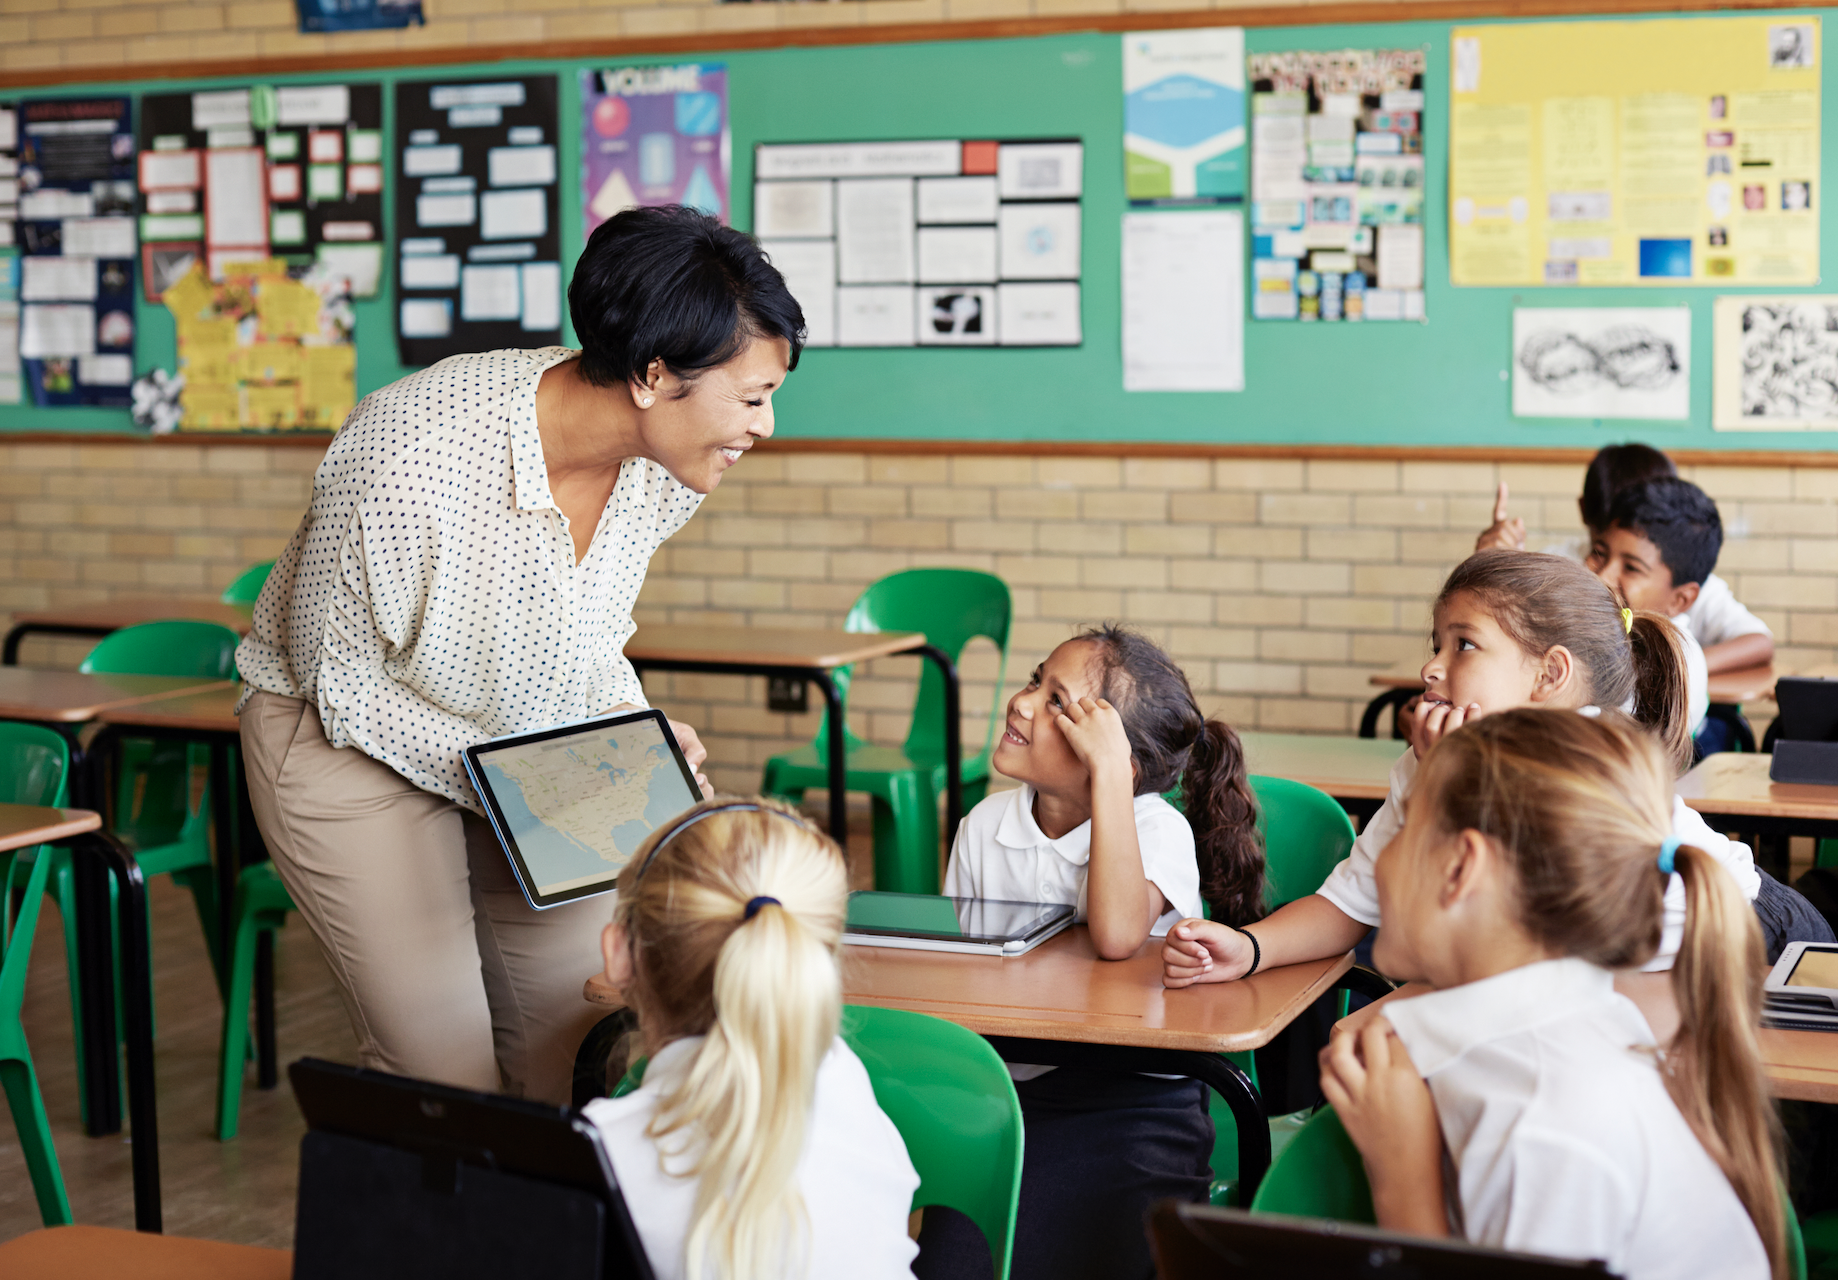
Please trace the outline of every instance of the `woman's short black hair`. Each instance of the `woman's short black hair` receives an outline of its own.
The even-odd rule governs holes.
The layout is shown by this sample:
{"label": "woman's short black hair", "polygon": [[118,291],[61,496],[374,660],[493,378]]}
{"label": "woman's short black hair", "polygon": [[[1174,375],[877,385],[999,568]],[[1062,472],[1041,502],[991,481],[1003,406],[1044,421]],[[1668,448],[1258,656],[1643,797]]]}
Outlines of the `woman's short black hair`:
{"label": "woman's short black hair", "polygon": [[643,377],[653,359],[684,379],[732,359],[757,338],[779,338],[789,343],[789,367],[795,370],[805,335],[804,315],[779,272],[752,238],[691,207],[675,205],[626,209],[595,228],[577,264],[569,289],[570,314],[582,351],[579,371],[590,383],[604,387]]}

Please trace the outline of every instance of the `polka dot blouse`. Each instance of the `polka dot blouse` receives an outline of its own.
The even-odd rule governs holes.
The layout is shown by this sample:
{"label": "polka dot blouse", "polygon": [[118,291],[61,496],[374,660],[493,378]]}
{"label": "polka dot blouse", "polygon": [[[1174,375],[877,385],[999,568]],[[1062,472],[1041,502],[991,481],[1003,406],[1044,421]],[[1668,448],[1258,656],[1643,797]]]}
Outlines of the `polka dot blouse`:
{"label": "polka dot blouse", "polygon": [[488,738],[587,718],[622,702],[645,705],[643,690],[622,649],[636,628],[630,613],[655,549],[693,515],[702,499],[648,459],[625,461],[584,560],[577,566],[568,522],[552,498],[536,423],[535,397],[541,373],[576,353],[558,347],[454,356],[366,396],[343,426],[316,472],[311,507],[268,579],[236,658],[247,686],[316,703],[331,745],[358,748],[421,787],[475,809],[479,806],[463,771],[461,749]]}

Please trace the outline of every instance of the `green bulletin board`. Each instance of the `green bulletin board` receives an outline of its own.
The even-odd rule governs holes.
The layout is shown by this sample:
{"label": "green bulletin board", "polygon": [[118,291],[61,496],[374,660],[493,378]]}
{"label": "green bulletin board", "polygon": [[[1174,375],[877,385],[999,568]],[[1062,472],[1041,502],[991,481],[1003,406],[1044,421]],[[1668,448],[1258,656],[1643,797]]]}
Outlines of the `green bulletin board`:
{"label": "green bulletin board", "polygon": [[[1713,289],[1668,289],[1664,302],[1692,307],[1692,417],[1686,423],[1515,420],[1510,414],[1510,316],[1515,305],[1616,307],[1656,303],[1649,290],[1455,289],[1448,283],[1447,202],[1449,23],[1417,22],[1249,29],[1246,51],[1424,46],[1428,53],[1426,122],[1426,323],[1309,325],[1246,322],[1246,390],[1238,393],[1124,393],[1120,343],[1120,222],[1123,212],[1121,38],[1112,32],[1001,40],[792,48],[592,61],[524,60],[352,73],[384,84],[387,183],[395,181],[393,85],[396,81],[558,72],[562,256],[565,277],[581,245],[577,67],[717,61],[727,64],[733,136],[732,202],[735,225],[751,225],[752,148],[756,143],[943,137],[1081,137],[1085,144],[1083,346],[1069,349],[824,349],[810,351],[775,400],[778,431],[787,437],[945,440],[1296,443],[1502,447],[1592,447],[1632,432],[1666,448],[1806,450],[1838,444],[1831,432],[1717,433],[1710,428]],[[378,296],[355,303],[359,396],[413,371],[397,362],[392,265]],[[131,431],[126,411],[0,406],[0,430]],[[162,306],[140,301],[136,373],[176,364],[171,318]],[[185,90],[249,83],[248,77],[206,81],[98,82],[27,91],[35,96]],[[324,82],[335,74],[260,77],[275,84]],[[1823,93],[1825,131],[1832,137],[1838,94]],[[1838,224],[1828,203],[1820,213],[1821,236]]]}

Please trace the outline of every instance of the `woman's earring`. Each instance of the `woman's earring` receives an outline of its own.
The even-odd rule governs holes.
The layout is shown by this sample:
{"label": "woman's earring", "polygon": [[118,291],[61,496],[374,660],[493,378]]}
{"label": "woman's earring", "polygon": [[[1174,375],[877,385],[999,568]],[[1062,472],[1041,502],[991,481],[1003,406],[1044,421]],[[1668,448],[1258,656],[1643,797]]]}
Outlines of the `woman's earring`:
{"label": "woman's earring", "polygon": [[649,408],[653,402],[653,397],[647,395],[641,399],[640,404],[642,408]]}

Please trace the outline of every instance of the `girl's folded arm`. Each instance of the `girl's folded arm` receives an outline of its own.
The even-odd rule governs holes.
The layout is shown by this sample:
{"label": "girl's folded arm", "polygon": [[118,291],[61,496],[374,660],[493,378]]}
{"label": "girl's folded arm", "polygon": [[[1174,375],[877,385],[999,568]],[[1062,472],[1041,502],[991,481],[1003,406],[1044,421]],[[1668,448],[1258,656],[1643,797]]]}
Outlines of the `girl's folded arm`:
{"label": "girl's folded arm", "polygon": [[1351,917],[1322,895],[1312,894],[1288,904],[1262,920],[1245,927],[1256,939],[1256,948],[1244,934],[1218,922],[1190,919],[1179,922],[1171,931],[1163,950],[1164,986],[1177,987],[1196,983],[1229,981],[1246,975],[1255,959],[1260,970],[1343,954],[1363,939],[1371,927]]}

